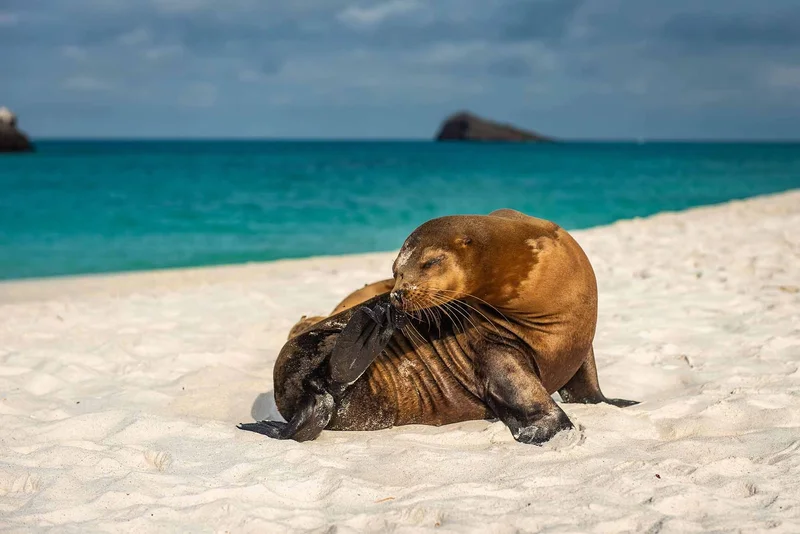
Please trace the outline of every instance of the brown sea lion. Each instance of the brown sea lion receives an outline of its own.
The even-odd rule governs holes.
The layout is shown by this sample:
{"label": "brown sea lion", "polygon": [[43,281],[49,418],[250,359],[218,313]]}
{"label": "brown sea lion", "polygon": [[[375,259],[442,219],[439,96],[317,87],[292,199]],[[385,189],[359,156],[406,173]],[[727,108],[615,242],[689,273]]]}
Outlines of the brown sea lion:
{"label": "brown sea lion", "polygon": [[323,430],[370,430],[408,424],[443,424],[496,417],[505,423],[519,442],[540,444],[573,424],[549,395],[558,391],[565,402],[593,403],[604,402],[623,407],[636,402],[606,398],[600,390],[592,347],[597,315],[597,285],[589,260],[575,240],[558,225],[511,210],[499,210],[487,216],[449,216],[428,221],[408,236],[393,265],[394,281],[391,293],[384,293],[323,320],[287,342],[276,361],[274,377],[276,406],[289,423],[267,421],[240,426],[276,438],[313,439]]}

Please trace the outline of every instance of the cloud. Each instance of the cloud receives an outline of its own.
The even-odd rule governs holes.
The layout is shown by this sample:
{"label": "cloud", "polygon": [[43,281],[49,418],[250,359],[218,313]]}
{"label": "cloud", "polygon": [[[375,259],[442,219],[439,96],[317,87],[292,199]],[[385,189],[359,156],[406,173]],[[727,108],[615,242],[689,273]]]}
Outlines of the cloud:
{"label": "cloud", "polygon": [[218,90],[216,86],[207,82],[197,82],[189,85],[182,94],[179,100],[180,104],[187,107],[192,107],[205,108],[213,106],[217,100]]}
{"label": "cloud", "polygon": [[255,82],[263,79],[263,74],[257,70],[249,69],[244,69],[237,74],[239,81],[247,83],[251,82]]}
{"label": "cloud", "polygon": [[442,43],[417,51],[408,58],[409,62],[422,66],[426,66],[439,72],[447,72],[461,76],[478,76],[490,78],[495,76],[505,78],[519,78],[537,75],[547,75],[556,69],[556,54],[546,46],[538,42],[520,42],[492,43],[484,41],[458,43]]}
{"label": "cloud", "polygon": [[337,15],[338,19],[348,24],[356,26],[374,26],[379,24],[390,18],[416,11],[422,8],[421,4],[415,0],[391,0],[368,7],[352,6],[346,8]]}
{"label": "cloud", "polygon": [[88,60],[89,56],[86,50],[80,47],[72,45],[68,45],[61,48],[61,52],[63,56],[72,60],[81,61]]}
{"label": "cloud", "polygon": [[113,85],[108,81],[98,78],[90,76],[72,76],[63,81],[62,87],[65,89],[75,91],[86,91],[90,92],[107,91],[112,89]]}
{"label": "cloud", "polygon": [[780,65],[778,66],[774,66],[770,69],[768,77],[769,82],[772,86],[783,89],[790,89],[800,91],[800,66],[794,65]]}
{"label": "cloud", "polygon": [[725,13],[721,14],[707,13],[687,13],[677,14],[664,25],[665,35],[673,41],[689,47],[697,47],[710,48],[751,46],[768,47],[795,47],[800,45],[800,8],[796,7],[793,9],[775,10],[768,13],[750,14]]}
{"label": "cloud", "polygon": [[19,18],[15,13],[4,12],[0,11],[0,27],[5,27],[14,26],[19,23]]}
{"label": "cloud", "polygon": [[[299,0],[295,1],[227,0],[223,9],[213,0],[75,0],[45,3],[27,0],[4,0],[0,20],[0,70],[5,73],[3,98],[18,108],[35,109],[35,102],[81,106],[92,98],[113,111],[80,124],[88,128],[136,129],[139,116],[157,116],[163,123],[152,127],[159,134],[196,133],[184,115],[201,107],[210,132],[238,132],[242,127],[271,128],[272,135],[346,135],[369,135],[391,125],[385,136],[429,136],[443,114],[464,107],[560,136],[744,136],[729,125],[759,124],[765,133],[772,121],[783,134],[794,116],[796,137],[800,137],[800,104],[795,71],[800,45],[800,10],[795,1],[707,0],[700,7],[695,0],[496,0],[436,0]],[[34,111],[33,126],[59,124]],[[742,117],[727,122],[727,130],[717,126],[717,116]]]}
{"label": "cloud", "polygon": [[547,40],[560,39],[565,36],[576,13],[584,4],[584,0],[519,0],[508,4],[501,28],[502,35],[507,39],[518,41],[549,39]]}
{"label": "cloud", "polygon": [[118,37],[118,40],[122,45],[134,47],[151,42],[152,38],[150,31],[145,28],[137,28],[137,29],[124,33]]}
{"label": "cloud", "polygon": [[170,60],[180,58],[184,53],[184,48],[180,45],[167,45],[163,46],[158,46],[146,49],[144,52],[144,57],[151,61],[155,61]]}
{"label": "cloud", "polygon": [[206,0],[150,0],[157,10],[166,13],[191,13],[211,6],[213,2]]}

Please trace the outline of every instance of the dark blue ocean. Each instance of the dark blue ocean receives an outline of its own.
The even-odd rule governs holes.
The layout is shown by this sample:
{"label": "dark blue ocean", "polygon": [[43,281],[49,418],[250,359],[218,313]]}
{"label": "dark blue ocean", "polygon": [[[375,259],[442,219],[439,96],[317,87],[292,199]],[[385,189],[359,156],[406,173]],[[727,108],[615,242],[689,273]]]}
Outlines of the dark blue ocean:
{"label": "dark blue ocean", "polygon": [[430,218],[447,214],[486,213],[505,206],[557,222],[568,229],[590,227],[618,220],[800,187],[800,144],[743,144],[663,143],[633,144],[575,143],[546,145],[500,144],[438,144],[431,142],[308,142],[237,141],[39,142],[37,154],[0,156],[0,279],[7,279],[220,264],[397,249],[415,227]]}

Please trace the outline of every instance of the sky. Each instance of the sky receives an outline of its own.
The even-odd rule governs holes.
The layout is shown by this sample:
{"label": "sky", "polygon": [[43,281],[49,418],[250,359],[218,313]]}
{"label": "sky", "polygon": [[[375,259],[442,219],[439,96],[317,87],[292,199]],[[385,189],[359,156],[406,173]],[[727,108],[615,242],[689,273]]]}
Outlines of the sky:
{"label": "sky", "polygon": [[17,112],[21,128],[34,137],[123,137],[432,138],[444,117],[461,109],[565,139],[800,139],[800,1],[789,0],[216,0],[0,0],[0,103]]}

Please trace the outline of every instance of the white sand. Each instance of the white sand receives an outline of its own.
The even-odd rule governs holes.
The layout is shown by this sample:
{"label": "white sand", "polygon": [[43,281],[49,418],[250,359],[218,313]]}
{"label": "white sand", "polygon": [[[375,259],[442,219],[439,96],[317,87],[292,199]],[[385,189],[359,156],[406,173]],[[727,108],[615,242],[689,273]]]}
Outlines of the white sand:
{"label": "white sand", "polygon": [[301,314],[326,312],[351,289],[389,274],[392,254],[383,254],[156,273],[0,284],[0,526],[10,530],[51,529],[58,532],[130,531],[335,532],[385,531],[546,532],[800,532],[800,190],[785,194],[631,221],[574,233],[595,265],[600,285],[601,308],[596,348],[602,386],[608,395],[642,400],[642,405],[623,410],[608,406],[561,405],[581,430],[561,434],[542,448],[517,444],[502,423],[479,421],[438,428],[413,426],[369,433],[326,432],[312,443],[280,442],[235,429],[235,424],[265,416],[271,408],[263,393],[272,388],[272,366],[288,329]]}

